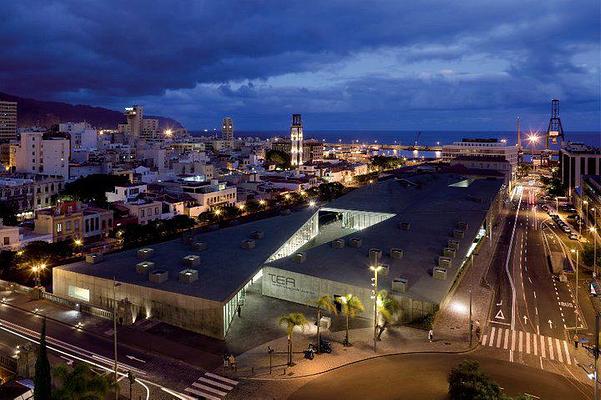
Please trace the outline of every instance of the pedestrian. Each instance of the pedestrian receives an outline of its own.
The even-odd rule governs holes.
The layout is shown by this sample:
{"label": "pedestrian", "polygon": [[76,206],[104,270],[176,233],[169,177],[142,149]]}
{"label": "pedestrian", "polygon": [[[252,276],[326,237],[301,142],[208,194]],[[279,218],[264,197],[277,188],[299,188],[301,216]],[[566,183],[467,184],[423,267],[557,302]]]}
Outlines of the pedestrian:
{"label": "pedestrian", "polygon": [[224,372],[229,366],[229,355],[226,351],[224,354]]}
{"label": "pedestrian", "polygon": [[428,333],[428,336],[429,342],[433,342],[433,331],[431,328]]}
{"label": "pedestrian", "polygon": [[235,357],[232,355],[230,355],[229,358],[229,363],[233,371],[237,371],[237,365]]}
{"label": "pedestrian", "polygon": [[238,317],[241,317],[241,305],[239,304],[238,303],[237,310]]}

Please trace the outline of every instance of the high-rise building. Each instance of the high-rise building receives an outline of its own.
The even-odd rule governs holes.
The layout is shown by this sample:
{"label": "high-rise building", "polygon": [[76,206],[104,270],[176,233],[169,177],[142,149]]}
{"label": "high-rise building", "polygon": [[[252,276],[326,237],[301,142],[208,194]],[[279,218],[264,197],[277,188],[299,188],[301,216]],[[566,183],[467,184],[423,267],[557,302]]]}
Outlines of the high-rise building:
{"label": "high-rise building", "polygon": [[7,141],[11,140],[16,139],[17,125],[17,102],[4,101],[0,101],[0,141]]}
{"label": "high-rise building", "polygon": [[568,194],[571,196],[576,188],[582,188],[582,177],[585,175],[601,175],[601,149],[592,147],[581,143],[568,142],[563,144],[560,150],[559,164],[562,183],[568,190]]}
{"label": "high-rise building", "polygon": [[143,107],[138,105],[134,105],[131,107],[125,107],[125,114],[127,121],[127,133],[135,137],[140,137],[143,127]]}
{"label": "high-rise building", "polygon": [[290,129],[291,151],[291,166],[297,166],[303,164],[303,129],[301,117],[301,114],[292,114],[292,124]]}
{"label": "high-rise building", "polygon": [[222,138],[226,140],[233,140],[234,127],[233,126],[233,121],[231,117],[227,117],[223,118],[221,130]]}

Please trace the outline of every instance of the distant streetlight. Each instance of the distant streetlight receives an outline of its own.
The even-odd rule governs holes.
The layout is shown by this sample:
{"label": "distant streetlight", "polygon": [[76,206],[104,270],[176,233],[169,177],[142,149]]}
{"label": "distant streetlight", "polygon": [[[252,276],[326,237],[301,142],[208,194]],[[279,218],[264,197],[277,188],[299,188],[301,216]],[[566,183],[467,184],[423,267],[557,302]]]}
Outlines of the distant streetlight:
{"label": "distant streetlight", "polygon": [[309,206],[311,207],[315,207],[316,203],[314,200],[310,200],[312,201],[309,201]]}
{"label": "distant streetlight", "polygon": [[540,138],[539,136],[533,133],[531,133],[527,138],[531,145],[532,159],[532,163],[533,169],[535,169],[534,156],[534,145],[537,144]]}
{"label": "distant streetlight", "polygon": [[221,209],[218,208],[214,210],[214,214],[217,216],[218,216],[222,213]]}
{"label": "distant streetlight", "polygon": [[264,200],[260,200],[259,203],[262,207],[263,206],[266,204],[266,201]]}
{"label": "distant streetlight", "polygon": [[75,239],[74,241],[74,245],[77,246],[77,247],[82,246],[83,242],[81,239]]}

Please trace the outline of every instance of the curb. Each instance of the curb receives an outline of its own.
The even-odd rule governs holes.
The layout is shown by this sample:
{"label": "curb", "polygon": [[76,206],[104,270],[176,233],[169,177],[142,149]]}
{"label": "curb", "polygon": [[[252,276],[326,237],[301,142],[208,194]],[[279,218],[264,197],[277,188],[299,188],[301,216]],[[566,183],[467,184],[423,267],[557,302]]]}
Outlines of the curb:
{"label": "curb", "polygon": [[449,351],[421,351],[399,352],[371,356],[366,358],[342,364],[322,371],[309,374],[288,377],[274,378],[264,377],[266,378],[239,377],[238,379],[249,381],[279,381],[299,379],[317,376],[329,372],[348,366],[380,358],[403,355],[428,354],[465,354],[473,352],[479,348],[481,344],[477,343],[477,344],[465,350]]}

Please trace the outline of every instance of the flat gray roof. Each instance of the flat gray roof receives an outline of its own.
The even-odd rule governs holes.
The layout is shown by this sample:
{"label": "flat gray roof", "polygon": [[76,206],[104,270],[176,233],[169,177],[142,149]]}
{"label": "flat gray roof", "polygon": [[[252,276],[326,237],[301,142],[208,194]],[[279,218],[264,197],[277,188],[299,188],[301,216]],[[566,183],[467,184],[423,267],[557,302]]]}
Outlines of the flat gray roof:
{"label": "flat gray roof", "polygon": [[[403,277],[408,279],[407,296],[439,304],[447,294],[456,276],[458,269],[481,226],[492,201],[504,182],[498,179],[472,179],[453,174],[425,174],[404,178],[407,180],[391,179],[356,190],[328,204],[326,209],[360,210],[395,214],[395,216],[363,230],[351,232],[340,229],[340,235],[328,231],[328,239],[347,234],[346,239],[358,237],[363,240],[360,248],[349,247],[348,242],[344,248],[336,248],[318,237],[314,242],[323,244],[313,247],[308,243],[301,250],[306,256],[306,261],[302,263],[295,262],[291,256],[271,262],[267,265],[282,269],[361,287],[370,288],[372,273],[369,269],[369,248],[382,249],[382,263],[390,266],[389,276],[379,276],[379,288],[391,290],[392,279]],[[445,281],[432,278],[432,270],[457,225],[459,221],[467,222],[468,226]],[[392,247],[405,250],[401,260],[390,259],[389,252]],[[399,228],[399,222],[410,222],[410,230],[404,231]]]}
{"label": "flat gray roof", "polygon": [[[159,284],[150,282],[147,276],[136,273],[136,265],[144,260],[138,258],[136,249],[105,255],[104,260],[97,264],[88,264],[83,261],[58,267],[60,269],[107,279],[115,279],[120,282],[144,286],[222,302],[227,300],[234,294],[259,271],[265,260],[279,248],[316,210],[307,209],[284,216],[279,216],[195,235],[196,240],[205,242],[209,247],[202,251],[194,251],[191,245],[186,244],[180,239],[144,246],[154,249],[154,255],[147,260],[155,263],[154,269],[160,269],[169,271],[168,281]],[[201,265],[189,268],[198,270],[198,280],[189,284],[179,282],[179,272],[187,268],[181,259],[188,255],[199,255]],[[248,239],[253,231],[262,231],[265,237],[256,240],[256,247],[252,249],[241,248],[241,241]]]}

